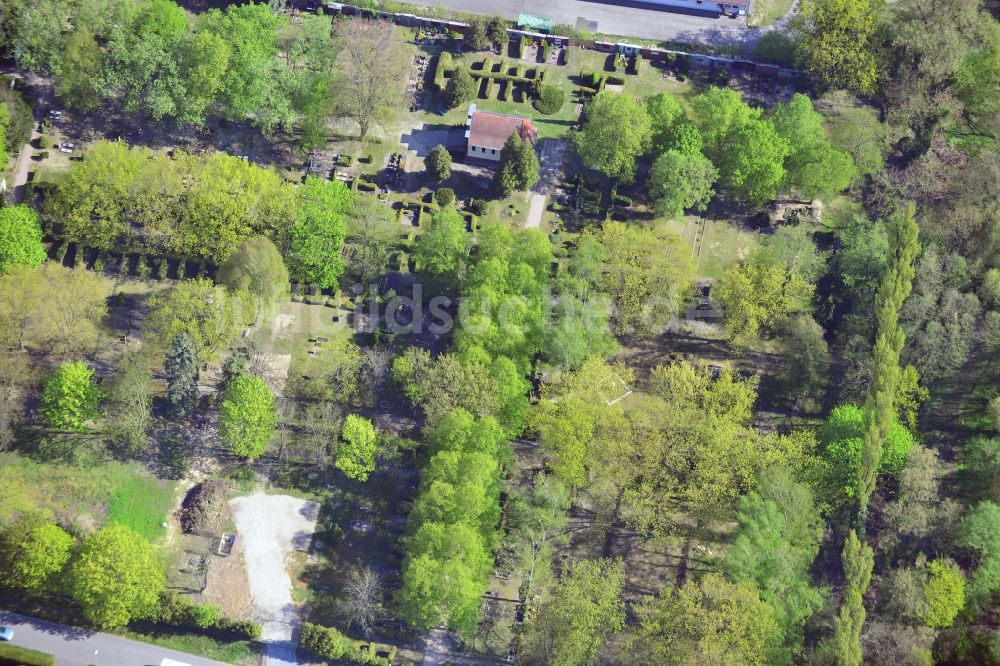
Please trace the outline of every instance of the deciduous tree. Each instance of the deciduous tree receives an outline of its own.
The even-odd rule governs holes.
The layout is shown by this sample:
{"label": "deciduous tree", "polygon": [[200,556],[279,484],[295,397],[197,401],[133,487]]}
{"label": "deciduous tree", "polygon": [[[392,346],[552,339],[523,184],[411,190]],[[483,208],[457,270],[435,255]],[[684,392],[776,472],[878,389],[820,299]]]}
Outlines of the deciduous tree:
{"label": "deciduous tree", "polygon": [[700,154],[684,154],[675,150],[668,150],[659,156],[653,164],[647,183],[649,194],[654,201],[657,214],[669,218],[680,218],[686,209],[704,210],[714,193],[713,186],[718,177],[718,172],[709,160]]}
{"label": "deciduous tree", "polygon": [[366,481],[369,475],[375,468],[375,458],[377,447],[377,440],[375,431],[371,421],[357,415],[351,414],[345,419],[341,435],[342,440],[334,465],[350,478],[362,481]]}
{"label": "deciduous tree", "polygon": [[578,560],[560,579],[550,600],[542,606],[539,617],[527,635],[525,649],[529,662],[557,666],[585,666],[595,662],[607,639],[625,627],[625,609],[621,596],[625,581],[624,567],[620,560],[598,559],[594,560]]}
{"label": "deciduous tree", "polygon": [[360,19],[338,21],[337,38],[341,48],[340,65],[341,76],[338,96],[342,112],[358,124],[360,141],[365,141],[371,128],[387,120],[393,111],[401,105],[408,57],[392,23],[388,21]]}
{"label": "deciduous tree", "polygon": [[441,282],[442,286],[455,284],[467,257],[469,248],[469,240],[465,222],[461,214],[451,206],[435,212],[429,229],[418,236],[413,253],[418,269],[429,274]]}
{"label": "deciduous tree", "polygon": [[797,60],[803,68],[828,88],[846,88],[862,94],[872,94],[875,90],[877,79],[877,66],[871,42],[877,28],[877,13],[870,0],[806,0],[800,5],[794,28],[797,33]]}
{"label": "deciduous tree", "polygon": [[93,380],[94,371],[88,368],[80,361],[63,364],[56,373],[46,380],[42,396],[41,413],[49,427],[62,430],[83,431],[86,427],[86,422],[95,419],[98,414],[97,409],[101,394]]}
{"label": "deciduous tree", "polygon": [[236,455],[252,460],[259,458],[265,451],[276,430],[278,420],[274,395],[262,378],[252,375],[242,375],[232,382],[223,395],[223,399],[219,409],[219,435],[223,445]]}
{"label": "deciduous tree", "polygon": [[289,281],[289,276],[281,255],[278,250],[270,240],[262,236],[255,236],[241,242],[226,261],[219,267],[216,277],[217,282],[224,285],[237,294],[244,292],[252,294],[257,302],[259,312],[277,302],[279,298],[287,292]]}
{"label": "deciduous tree", "polygon": [[[135,355],[128,358],[122,363],[107,395],[108,432],[114,442],[131,452],[140,453],[149,442],[148,432],[152,422],[152,388],[153,378],[152,369],[144,357]],[[168,384],[168,397],[171,390]]]}
{"label": "deciduous tree", "polygon": [[577,151],[587,166],[601,171],[614,180],[624,183],[631,183],[635,180],[636,160],[649,149],[652,132],[650,117],[645,108],[637,103],[632,97],[611,92],[603,92],[598,94],[586,109],[586,121],[582,129],[575,137]]}
{"label": "deciduous tree", "polygon": [[0,557],[4,570],[4,585],[34,593],[44,590],[64,568],[69,561],[75,539],[58,526],[48,521],[40,513],[25,513],[0,532]]}
{"label": "deciduous tree", "polygon": [[81,548],[69,570],[68,589],[80,605],[88,620],[103,628],[121,627],[133,620],[145,617],[155,610],[160,594],[165,588],[165,576],[160,562],[152,546],[141,535],[118,523],[112,522],[84,540]]}
{"label": "deciduous tree", "polygon": [[241,329],[253,322],[255,300],[248,292],[242,291],[231,294],[223,287],[215,285],[210,279],[199,278],[180,282],[167,295],[157,296],[150,299],[151,312],[145,323],[150,339],[164,343],[171,341],[181,333],[186,333],[190,338],[199,359],[205,361],[214,360],[222,348],[238,335]]}

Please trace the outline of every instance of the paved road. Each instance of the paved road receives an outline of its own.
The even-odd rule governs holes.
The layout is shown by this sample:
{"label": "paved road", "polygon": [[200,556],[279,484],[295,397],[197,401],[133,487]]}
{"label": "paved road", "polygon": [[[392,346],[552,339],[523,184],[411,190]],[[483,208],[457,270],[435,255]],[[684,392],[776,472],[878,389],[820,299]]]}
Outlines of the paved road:
{"label": "paved road", "polygon": [[[35,619],[0,610],[0,624],[13,628],[15,633],[12,644],[39,650],[55,655],[57,666],[84,666],[97,663],[101,666],[158,666],[163,658],[169,658],[194,666],[224,666],[222,662],[212,660],[127,639],[121,637]],[[95,649],[98,653],[95,660]]]}
{"label": "paved road", "polygon": [[588,22],[596,22],[596,26],[585,26],[589,31],[617,35],[625,35],[651,39],[673,40],[717,45],[750,41],[756,37],[756,31],[747,28],[745,19],[714,18],[632,6],[624,0],[621,6],[582,0],[412,0],[417,4],[429,6],[442,6],[461,11],[483,14],[499,14],[515,20],[521,12],[553,18],[554,23],[577,26],[578,18]]}

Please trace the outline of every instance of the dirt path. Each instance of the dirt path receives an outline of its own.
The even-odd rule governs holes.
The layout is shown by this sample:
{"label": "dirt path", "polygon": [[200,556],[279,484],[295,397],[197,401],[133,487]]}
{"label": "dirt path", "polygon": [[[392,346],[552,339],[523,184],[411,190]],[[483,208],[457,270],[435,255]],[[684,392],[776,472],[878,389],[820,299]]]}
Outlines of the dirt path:
{"label": "dirt path", "polygon": [[546,196],[538,193],[531,193],[529,196],[529,207],[525,224],[526,228],[539,228],[541,224],[543,214],[546,200]]}

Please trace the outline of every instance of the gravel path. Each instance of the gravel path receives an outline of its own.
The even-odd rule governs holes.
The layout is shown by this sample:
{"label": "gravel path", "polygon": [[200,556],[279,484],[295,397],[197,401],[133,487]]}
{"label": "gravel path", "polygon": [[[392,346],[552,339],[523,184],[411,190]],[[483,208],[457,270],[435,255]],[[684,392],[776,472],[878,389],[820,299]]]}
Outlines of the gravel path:
{"label": "gravel path", "polygon": [[279,642],[290,641],[300,622],[291,594],[292,582],[288,572],[288,557],[295,550],[307,550],[312,538],[319,508],[316,503],[288,496],[258,493],[236,498],[230,502],[239,537],[243,540],[245,561],[250,587],[255,618],[263,624],[263,638],[267,641]]}

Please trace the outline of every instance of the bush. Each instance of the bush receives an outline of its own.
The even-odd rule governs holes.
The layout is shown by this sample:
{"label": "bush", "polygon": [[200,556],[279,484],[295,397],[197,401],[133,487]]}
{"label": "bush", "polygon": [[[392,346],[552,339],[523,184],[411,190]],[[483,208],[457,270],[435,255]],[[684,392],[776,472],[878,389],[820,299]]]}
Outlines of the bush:
{"label": "bush", "polygon": [[442,187],[435,191],[434,195],[434,199],[437,204],[442,207],[448,206],[455,201],[455,193],[452,188]]}
{"label": "bush", "polygon": [[303,625],[299,639],[299,647],[325,659],[338,660],[351,664],[358,664],[370,666],[391,666],[391,658],[385,658],[377,656],[373,645],[367,645],[367,650],[362,649],[363,643],[353,641],[334,628],[330,628],[308,622]]}
{"label": "bush", "polygon": [[595,89],[595,90],[600,88],[602,83],[603,77],[599,72],[593,72],[590,76],[591,85],[590,87]]}
{"label": "bush", "polygon": [[529,43],[529,39],[526,36],[522,35],[519,41],[519,58],[524,60],[525,55],[525,51]]}
{"label": "bush", "polygon": [[93,266],[93,270],[99,272],[103,271],[107,262],[108,254],[106,250],[101,250],[98,254],[96,258]]}
{"label": "bush", "polygon": [[222,616],[221,609],[211,604],[198,604],[170,591],[161,594],[155,615],[149,619],[156,622],[180,628],[210,630],[236,639],[259,640],[262,636],[262,627],[253,621],[232,619]]}
{"label": "bush", "polygon": [[631,74],[636,75],[640,74],[640,64],[643,58],[639,55],[637,55],[633,58],[631,70]]}
{"label": "bush", "polygon": [[539,89],[538,97],[534,103],[534,107],[541,113],[545,115],[552,115],[558,112],[563,106],[565,99],[565,92],[560,88],[553,85],[542,85]]}
{"label": "bush", "polygon": [[39,148],[45,150],[52,148],[54,144],[54,140],[49,136],[44,134],[39,137]]}
{"label": "bush", "polygon": [[40,160],[44,160],[48,158],[49,157],[49,153],[47,150],[43,150],[35,154],[36,159]]}
{"label": "bush", "polygon": [[13,645],[0,643],[0,666],[55,666],[55,660],[53,655],[22,647]]}
{"label": "bush", "polygon": [[471,199],[467,207],[472,212],[479,217],[486,215],[488,210],[488,202],[485,200],[475,199]]}
{"label": "bush", "polygon": [[547,39],[543,39],[541,45],[541,60],[543,63],[548,61],[551,51],[551,45]]}

